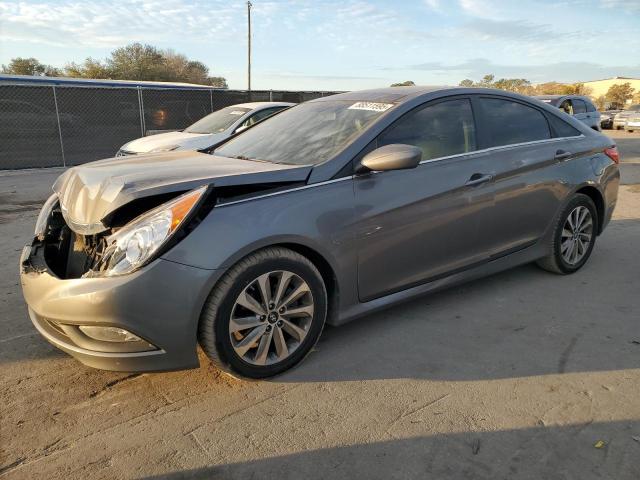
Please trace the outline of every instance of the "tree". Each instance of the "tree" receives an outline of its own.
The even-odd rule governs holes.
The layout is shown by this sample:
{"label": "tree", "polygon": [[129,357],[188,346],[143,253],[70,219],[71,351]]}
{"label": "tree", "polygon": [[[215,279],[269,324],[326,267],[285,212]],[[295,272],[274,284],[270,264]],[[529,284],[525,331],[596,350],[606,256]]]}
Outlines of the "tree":
{"label": "tree", "polygon": [[71,77],[98,79],[105,79],[112,78],[112,73],[109,68],[98,60],[93,59],[89,57],[82,64],[70,63],[65,66],[65,75]]}
{"label": "tree", "polygon": [[567,86],[569,91],[568,94],[580,95],[587,96],[591,95],[592,91],[592,89],[591,88],[586,86],[582,83],[576,83]]}
{"label": "tree", "polygon": [[481,81],[476,84],[477,87],[492,88],[494,84],[494,82],[495,76],[492,74],[488,74],[483,77]]}
{"label": "tree", "polygon": [[515,92],[523,94],[531,94],[533,89],[531,85],[531,82],[525,79],[519,79],[500,79],[492,83],[492,88],[502,89],[503,90]]}
{"label": "tree", "polygon": [[2,73],[8,74],[23,75],[52,76],[60,76],[60,70],[52,66],[43,64],[33,57],[28,58],[16,57],[11,60],[8,66],[2,64]]}
{"label": "tree", "polygon": [[470,79],[466,79],[460,82],[459,86],[466,87],[472,87],[495,88],[525,94],[529,94],[532,92],[533,88],[530,81],[520,78],[512,78],[514,79],[503,78],[496,80],[494,74],[486,74],[478,83]]}
{"label": "tree", "polygon": [[622,108],[628,100],[632,98],[635,90],[630,86],[632,85],[628,82],[623,84],[615,84],[610,87],[605,95],[606,100],[608,101],[617,108]]}
{"label": "tree", "polygon": [[172,50],[161,50],[155,47],[138,43],[134,43],[114,50],[104,62],[88,57],[82,64],[70,63],[65,67],[65,73],[69,76],[83,78],[96,78],[126,80],[164,81],[173,82],[183,82],[201,84],[207,84],[221,88],[227,88],[226,78],[220,77],[210,77],[208,67],[202,62],[190,60],[184,55],[177,53]]}
{"label": "tree", "polygon": [[595,99],[594,100],[595,105],[598,110],[602,111],[606,110],[606,99],[604,95],[601,95]]}
{"label": "tree", "polygon": [[635,104],[640,104],[640,92],[637,92],[633,95],[632,102]]}
{"label": "tree", "polygon": [[398,83],[395,83],[391,84],[391,87],[410,86],[414,86],[416,85],[414,81],[409,80],[407,81],[402,82]]}
{"label": "tree", "polygon": [[208,81],[211,86],[218,88],[228,88],[227,80],[223,77],[209,77]]}
{"label": "tree", "polygon": [[154,80],[158,81],[165,80],[163,75],[164,67],[164,60],[162,52],[158,49],[150,45],[143,45],[139,43],[132,43],[132,44],[115,49],[106,60],[106,66],[112,73],[112,78],[116,79],[131,80]]}

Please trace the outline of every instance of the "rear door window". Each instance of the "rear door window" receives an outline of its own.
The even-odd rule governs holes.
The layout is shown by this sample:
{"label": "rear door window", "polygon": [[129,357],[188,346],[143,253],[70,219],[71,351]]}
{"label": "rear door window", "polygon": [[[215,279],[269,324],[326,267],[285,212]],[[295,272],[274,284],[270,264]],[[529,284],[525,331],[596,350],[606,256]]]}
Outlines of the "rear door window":
{"label": "rear door window", "polygon": [[580,99],[572,99],[573,106],[573,110],[574,114],[586,113],[587,110],[586,105],[584,101]]}
{"label": "rear door window", "polygon": [[438,103],[420,107],[405,114],[390,127],[378,137],[378,147],[390,144],[406,144],[419,147],[422,151],[422,160],[432,159],[470,152],[476,149],[476,133],[470,99],[463,99],[449,100]]}
{"label": "rear door window", "polygon": [[479,102],[481,107],[484,142],[483,148],[488,148],[548,139],[551,138],[550,128],[545,116],[537,109],[511,100],[485,97],[480,97]]}
{"label": "rear door window", "polygon": [[581,132],[563,120],[559,118],[555,115],[549,114],[548,117],[555,134],[554,137],[569,137],[580,136]]}
{"label": "rear door window", "polygon": [[595,106],[590,102],[589,101],[585,101],[587,110],[587,112],[594,112],[597,110]]}
{"label": "rear door window", "polygon": [[567,99],[568,100],[563,101],[558,108],[562,110],[566,113],[570,115],[573,115],[573,109],[572,105],[571,100]]}

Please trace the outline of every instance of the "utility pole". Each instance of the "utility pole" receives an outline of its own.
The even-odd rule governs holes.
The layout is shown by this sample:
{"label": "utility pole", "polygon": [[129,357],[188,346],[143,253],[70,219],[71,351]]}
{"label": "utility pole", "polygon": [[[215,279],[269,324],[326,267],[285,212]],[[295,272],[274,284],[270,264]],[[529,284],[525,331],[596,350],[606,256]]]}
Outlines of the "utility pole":
{"label": "utility pole", "polygon": [[248,72],[247,70],[248,78],[248,92],[251,93],[251,9],[252,5],[251,1],[247,1],[248,28]]}

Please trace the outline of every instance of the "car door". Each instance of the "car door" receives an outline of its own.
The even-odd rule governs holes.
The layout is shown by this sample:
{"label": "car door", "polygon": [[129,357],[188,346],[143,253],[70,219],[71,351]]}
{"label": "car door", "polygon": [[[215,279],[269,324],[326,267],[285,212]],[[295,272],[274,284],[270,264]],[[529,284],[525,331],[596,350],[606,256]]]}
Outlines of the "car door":
{"label": "car door", "polygon": [[588,100],[584,100],[586,107],[586,112],[587,124],[592,128],[596,130],[601,130],[601,117],[600,113],[592,103]]}
{"label": "car door", "polygon": [[381,134],[375,142],[377,147],[389,144],[407,144],[420,147],[423,152],[421,163],[414,169],[360,174],[354,177],[356,213],[359,219],[356,230],[359,249],[358,260],[358,284],[360,300],[365,301],[441,277],[485,260],[487,255],[477,245],[479,220],[492,206],[493,194],[485,156],[476,154],[476,130],[470,99],[466,97],[455,97],[421,106],[405,114]]}
{"label": "car door", "polygon": [[582,99],[575,98],[571,99],[573,107],[573,115],[575,118],[588,125],[591,126],[588,116],[587,112],[586,103]]}
{"label": "car door", "polygon": [[[567,158],[568,148],[561,139],[552,138],[552,131],[546,116],[543,111],[530,104],[510,98],[481,95],[473,98],[474,106],[478,118],[480,147],[484,150],[485,161],[489,162],[488,170],[493,173],[494,203],[490,215],[484,216],[480,231],[488,233],[477,236],[479,244],[493,259],[530,246],[544,234],[560,203],[555,190],[558,181],[555,177],[553,166]],[[574,128],[567,126],[579,134]]]}

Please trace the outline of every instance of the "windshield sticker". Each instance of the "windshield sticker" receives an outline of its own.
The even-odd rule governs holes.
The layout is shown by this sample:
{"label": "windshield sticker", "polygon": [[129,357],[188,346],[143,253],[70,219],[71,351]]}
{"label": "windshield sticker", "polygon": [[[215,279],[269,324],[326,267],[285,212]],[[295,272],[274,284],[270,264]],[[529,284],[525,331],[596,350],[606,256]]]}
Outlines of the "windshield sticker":
{"label": "windshield sticker", "polygon": [[235,110],[237,111],[232,111],[228,114],[233,115],[242,115],[246,112],[242,111],[239,111]]}
{"label": "windshield sticker", "polygon": [[393,104],[372,102],[356,102],[347,109],[358,110],[365,110],[370,111],[383,112],[394,106]]}

